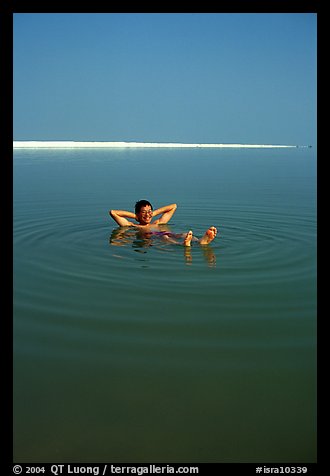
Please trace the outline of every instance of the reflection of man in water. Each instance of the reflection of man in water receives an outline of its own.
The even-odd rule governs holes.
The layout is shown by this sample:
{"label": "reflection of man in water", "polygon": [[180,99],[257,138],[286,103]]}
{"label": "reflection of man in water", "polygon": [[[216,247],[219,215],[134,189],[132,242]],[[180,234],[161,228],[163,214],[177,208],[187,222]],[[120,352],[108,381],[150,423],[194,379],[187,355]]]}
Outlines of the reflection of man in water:
{"label": "reflection of man in water", "polygon": [[[123,210],[110,210],[109,213],[112,218],[122,227],[136,227],[142,230],[148,234],[158,235],[165,240],[171,243],[182,244],[175,239],[179,238],[183,238],[183,245],[188,247],[191,246],[191,241],[197,241],[202,245],[207,245],[213,241],[217,234],[217,229],[213,226],[209,228],[201,239],[194,238],[191,230],[184,234],[175,234],[168,231],[164,231],[160,229],[160,225],[167,224],[175,212],[177,205],[173,204],[162,207],[158,209],[154,210],[150,202],[146,200],[141,200],[135,203],[135,213]],[[131,222],[127,218],[135,219],[138,223],[138,224]],[[162,215],[157,219],[152,222],[152,219],[158,215]]]}

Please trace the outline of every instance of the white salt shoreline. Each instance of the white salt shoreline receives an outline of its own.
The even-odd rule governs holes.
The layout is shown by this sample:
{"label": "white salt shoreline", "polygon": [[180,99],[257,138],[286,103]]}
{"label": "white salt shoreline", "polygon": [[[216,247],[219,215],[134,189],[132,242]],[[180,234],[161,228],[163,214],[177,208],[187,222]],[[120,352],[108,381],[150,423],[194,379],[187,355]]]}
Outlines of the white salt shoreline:
{"label": "white salt shoreline", "polygon": [[13,141],[13,148],[15,149],[56,148],[70,149],[75,148],[288,148],[305,147],[307,146],[285,145],[255,144],[221,144],[199,143],[165,143],[143,142],[117,142],[95,141]]}

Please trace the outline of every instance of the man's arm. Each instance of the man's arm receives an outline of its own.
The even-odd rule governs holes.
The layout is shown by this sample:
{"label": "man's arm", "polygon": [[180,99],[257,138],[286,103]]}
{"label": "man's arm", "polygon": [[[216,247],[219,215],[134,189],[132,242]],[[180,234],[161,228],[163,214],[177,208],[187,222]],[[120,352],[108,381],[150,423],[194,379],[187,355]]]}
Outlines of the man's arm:
{"label": "man's arm", "polygon": [[128,211],[122,210],[110,210],[109,213],[112,218],[116,221],[119,226],[134,226],[136,225],[128,220],[127,219],[127,218],[131,218],[136,219],[136,217],[134,213]]}
{"label": "man's arm", "polygon": [[153,223],[158,224],[166,224],[171,219],[177,208],[177,204],[172,204],[160,208],[156,210],[154,210],[153,215],[153,217],[162,214],[162,216]]}

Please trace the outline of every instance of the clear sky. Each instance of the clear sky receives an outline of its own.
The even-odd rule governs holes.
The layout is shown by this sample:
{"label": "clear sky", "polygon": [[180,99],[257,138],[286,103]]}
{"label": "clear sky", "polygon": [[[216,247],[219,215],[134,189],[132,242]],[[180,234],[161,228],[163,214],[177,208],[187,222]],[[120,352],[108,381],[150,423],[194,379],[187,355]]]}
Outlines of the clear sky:
{"label": "clear sky", "polygon": [[49,14],[19,13],[14,15],[14,140],[49,140],[234,143],[316,145],[316,42],[317,14],[311,13],[179,14],[77,13]]}

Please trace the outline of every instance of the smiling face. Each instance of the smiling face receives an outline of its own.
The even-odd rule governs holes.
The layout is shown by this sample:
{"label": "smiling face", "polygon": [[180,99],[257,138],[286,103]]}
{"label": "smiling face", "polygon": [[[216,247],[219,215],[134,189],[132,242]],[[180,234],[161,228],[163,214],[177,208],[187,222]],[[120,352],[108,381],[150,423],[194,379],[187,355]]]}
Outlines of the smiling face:
{"label": "smiling face", "polygon": [[141,225],[146,225],[150,224],[152,219],[153,213],[153,211],[150,205],[148,205],[141,207],[141,208],[137,215],[138,220]]}

